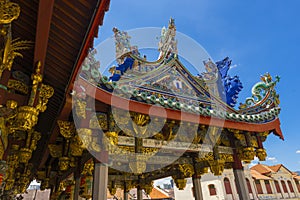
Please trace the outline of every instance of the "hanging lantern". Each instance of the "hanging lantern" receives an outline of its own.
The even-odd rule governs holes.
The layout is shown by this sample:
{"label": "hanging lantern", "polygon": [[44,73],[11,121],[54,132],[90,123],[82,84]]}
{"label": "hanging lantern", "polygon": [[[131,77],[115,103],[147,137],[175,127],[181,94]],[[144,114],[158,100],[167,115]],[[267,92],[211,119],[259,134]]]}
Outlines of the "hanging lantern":
{"label": "hanging lantern", "polygon": [[93,179],[93,176],[89,175],[84,175],[81,177],[80,184],[80,197],[88,199],[92,198]]}

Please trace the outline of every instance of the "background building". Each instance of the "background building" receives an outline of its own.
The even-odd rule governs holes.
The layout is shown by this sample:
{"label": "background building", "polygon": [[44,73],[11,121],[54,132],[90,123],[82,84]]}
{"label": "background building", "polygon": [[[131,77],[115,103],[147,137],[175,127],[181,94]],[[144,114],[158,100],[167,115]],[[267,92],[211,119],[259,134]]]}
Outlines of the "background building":
{"label": "background building", "polygon": [[[279,164],[274,166],[269,166],[261,164],[257,164],[250,168],[246,165],[244,171],[245,175],[245,179],[249,193],[250,199],[258,200],[261,199],[300,199],[300,176],[296,173],[292,172],[283,165]],[[227,169],[219,176],[215,176],[210,172],[206,174],[201,177],[201,186],[203,195],[203,199],[207,199],[212,200],[216,199],[233,200],[238,200],[239,198],[238,191],[235,183],[233,171],[232,169]],[[175,187],[174,189],[175,195],[175,199],[186,199],[184,200],[194,199],[193,192],[193,186],[192,179],[187,179],[187,186],[184,190],[180,191]]]}

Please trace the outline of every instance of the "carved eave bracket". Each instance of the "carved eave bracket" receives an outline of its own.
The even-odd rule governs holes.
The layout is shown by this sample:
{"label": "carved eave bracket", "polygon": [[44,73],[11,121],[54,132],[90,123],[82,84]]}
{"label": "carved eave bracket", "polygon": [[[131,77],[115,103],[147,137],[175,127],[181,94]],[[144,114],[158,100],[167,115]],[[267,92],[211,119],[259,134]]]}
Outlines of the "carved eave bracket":
{"label": "carved eave bracket", "polygon": [[[69,167],[75,167],[75,158],[78,157],[82,156],[83,152],[84,149],[89,146],[91,140],[91,129],[79,129],[76,131],[74,123],[68,121],[58,120],[57,122],[59,127],[60,133],[63,137],[64,138],[64,142],[60,144],[49,144],[48,146],[50,154],[53,158],[58,158],[59,162],[58,163],[60,172],[61,171],[65,171],[69,169]],[[90,134],[86,134],[87,132],[90,133]]]}
{"label": "carved eave bracket", "polygon": [[46,104],[48,103],[48,99],[52,97],[54,93],[54,89],[50,86],[42,84],[41,85],[42,80],[42,76],[40,73],[40,65],[38,65],[36,69],[36,71],[32,76],[32,88],[28,103],[28,105],[20,106],[17,109],[17,114],[12,125],[11,129],[14,131],[18,130],[23,131],[30,131],[38,122],[38,117],[40,112],[43,112],[47,109]]}
{"label": "carved eave bracket", "polygon": [[[40,73],[40,65],[38,65],[36,70],[32,77],[32,86],[28,104],[18,106],[17,101],[11,100],[6,101],[6,106],[0,106],[5,112],[1,114],[0,118],[1,140],[4,141],[0,151],[5,153],[6,157],[4,158],[7,162],[9,167],[7,170],[8,175],[5,181],[5,191],[15,190],[21,193],[25,192],[31,180],[33,175],[31,174],[33,165],[30,161],[33,151],[36,150],[38,141],[42,138],[42,134],[34,130],[35,125],[38,123],[38,117],[41,112],[45,112],[48,99],[52,97],[54,91],[52,87],[42,84],[42,76]],[[7,149],[8,143],[12,143],[11,148]],[[10,133],[11,137],[7,137]]]}

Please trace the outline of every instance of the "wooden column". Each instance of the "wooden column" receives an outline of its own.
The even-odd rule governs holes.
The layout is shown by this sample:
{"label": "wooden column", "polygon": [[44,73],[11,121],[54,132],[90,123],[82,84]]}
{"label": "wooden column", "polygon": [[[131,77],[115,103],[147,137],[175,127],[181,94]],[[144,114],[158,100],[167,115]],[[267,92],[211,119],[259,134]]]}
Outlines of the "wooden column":
{"label": "wooden column", "polygon": [[47,50],[49,36],[51,24],[51,21],[53,13],[54,4],[55,0],[49,0],[45,1],[39,1],[38,19],[37,23],[36,32],[36,37],[34,53],[34,66],[39,60],[42,64],[41,68],[41,72],[43,75],[43,72]]}
{"label": "wooden column", "polygon": [[141,187],[139,185],[137,188],[137,200],[143,200],[143,191]]}
{"label": "wooden column", "polygon": [[235,178],[235,181],[239,197],[239,199],[248,200],[250,200],[249,192],[247,186],[245,178],[244,170],[242,169],[233,169],[234,174]]}
{"label": "wooden column", "polygon": [[77,165],[74,175],[75,184],[74,193],[74,200],[78,200],[79,198],[80,184],[80,180],[81,164],[81,159],[78,159],[77,164]]}
{"label": "wooden column", "polygon": [[124,195],[123,193],[124,197],[124,200],[128,200],[128,196],[129,190],[127,189],[127,185],[125,181],[124,184]]}
{"label": "wooden column", "polygon": [[238,194],[239,195],[239,199],[244,200],[250,200],[250,197],[248,189],[246,182],[244,171],[241,160],[239,158],[236,152],[236,149],[234,149],[233,152],[234,163],[233,164],[233,169],[235,180],[236,185]]}
{"label": "wooden column", "polygon": [[129,200],[128,197],[128,191],[124,191],[124,200]]}
{"label": "wooden column", "polygon": [[229,132],[228,136],[230,141],[233,152],[233,159],[234,161],[232,165],[233,170],[235,179],[235,183],[239,197],[240,200],[250,200],[250,195],[248,189],[244,172],[244,169],[242,165],[242,162],[239,157],[237,152],[236,139],[237,138],[234,138],[233,134]]}
{"label": "wooden column", "polygon": [[9,77],[10,79],[11,72],[7,70],[5,70],[5,72],[4,70],[1,78],[0,76],[0,105],[4,105],[6,103],[7,99],[7,88]]}
{"label": "wooden column", "polygon": [[195,174],[192,178],[193,182],[193,186],[194,192],[195,200],[203,200],[203,197],[201,183],[201,176],[195,176]]}
{"label": "wooden column", "polygon": [[74,200],[78,200],[79,198],[80,183],[80,175],[79,177],[75,177],[75,181],[74,196]]}
{"label": "wooden column", "polygon": [[94,170],[93,187],[93,200],[106,200],[107,198],[107,194],[108,176],[108,166],[102,163],[96,162],[95,162],[94,166]]}

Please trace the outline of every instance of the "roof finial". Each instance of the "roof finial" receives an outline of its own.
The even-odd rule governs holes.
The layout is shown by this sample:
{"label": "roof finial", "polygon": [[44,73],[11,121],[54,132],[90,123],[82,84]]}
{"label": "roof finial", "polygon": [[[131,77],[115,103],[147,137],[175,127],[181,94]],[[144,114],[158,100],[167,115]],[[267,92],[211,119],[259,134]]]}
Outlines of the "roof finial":
{"label": "roof finial", "polygon": [[171,17],[169,21],[169,26],[167,27],[171,28],[175,27],[175,19]]}
{"label": "roof finial", "polygon": [[172,18],[170,18],[168,28],[167,30],[165,27],[162,28],[161,35],[159,43],[159,47],[158,49],[160,52],[160,56],[165,55],[173,54],[177,54],[178,53],[177,46],[177,40],[175,39],[176,33],[175,20]]}
{"label": "roof finial", "polygon": [[117,61],[119,64],[123,63],[123,55],[131,51],[130,38],[131,38],[128,34],[128,33],[124,31],[120,31],[116,28],[114,26],[113,30],[115,39],[116,57]]}

